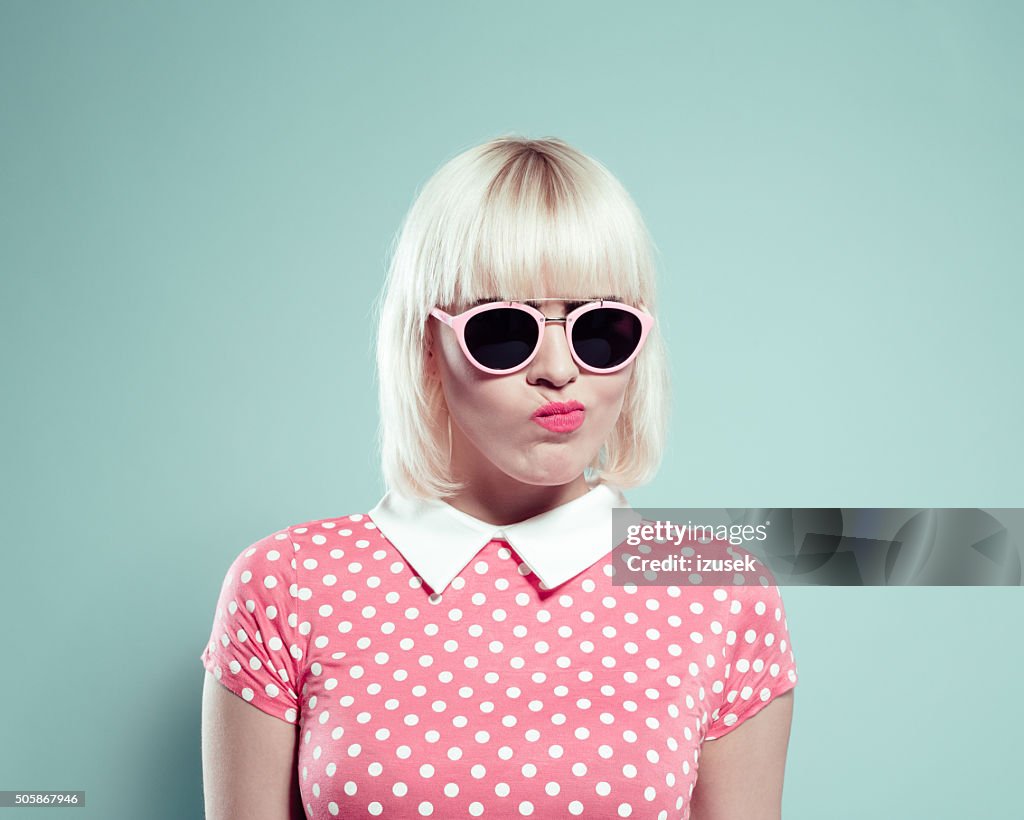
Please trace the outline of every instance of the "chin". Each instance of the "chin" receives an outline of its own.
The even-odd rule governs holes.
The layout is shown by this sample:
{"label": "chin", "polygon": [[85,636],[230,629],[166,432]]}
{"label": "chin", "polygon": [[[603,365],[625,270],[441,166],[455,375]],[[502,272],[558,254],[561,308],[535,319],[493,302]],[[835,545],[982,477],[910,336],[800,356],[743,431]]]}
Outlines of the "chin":
{"label": "chin", "polygon": [[548,470],[530,473],[525,475],[513,476],[523,483],[538,486],[559,486],[567,484],[577,479],[583,472],[584,466],[568,468],[564,462]]}

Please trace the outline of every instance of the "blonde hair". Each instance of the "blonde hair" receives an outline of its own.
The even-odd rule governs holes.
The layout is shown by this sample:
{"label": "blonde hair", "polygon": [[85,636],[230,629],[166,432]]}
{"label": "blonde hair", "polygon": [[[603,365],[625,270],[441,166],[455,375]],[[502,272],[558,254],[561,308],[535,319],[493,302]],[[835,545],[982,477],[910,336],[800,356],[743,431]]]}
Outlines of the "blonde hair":
{"label": "blonde hair", "polygon": [[[467,305],[484,298],[576,297],[583,299],[612,294],[655,315],[655,248],[636,205],[621,184],[603,165],[557,138],[531,139],[507,135],[466,150],[443,165],[422,187],[393,242],[386,283],[376,306],[380,423],[378,434],[385,485],[406,495],[433,498],[450,496],[463,488],[450,473],[450,420],[439,380],[426,373],[426,337],[429,312],[434,306]],[[664,449],[669,408],[669,377],[664,345],[656,322],[633,366],[619,420],[585,473],[588,482],[630,487],[647,482],[658,469]]]}

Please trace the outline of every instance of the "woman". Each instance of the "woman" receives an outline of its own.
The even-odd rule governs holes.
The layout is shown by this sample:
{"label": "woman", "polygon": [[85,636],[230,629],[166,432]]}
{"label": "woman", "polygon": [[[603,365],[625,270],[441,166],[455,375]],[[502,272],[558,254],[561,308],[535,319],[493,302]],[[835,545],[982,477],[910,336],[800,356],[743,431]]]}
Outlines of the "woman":
{"label": "woman", "polygon": [[509,138],[487,142],[452,159],[426,184],[407,216],[393,253],[380,313],[378,344],[382,464],[388,492],[369,513],[306,522],[267,536],[238,555],[225,578],[204,663],[203,755],[207,818],[503,817],[778,818],[796,672],[777,588],[612,585],[612,508],[629,506],[620,489],[649,480],[663,451],[668,399],[667,366],[654,315],[654,268],[651,241],[630,196],[602,165],[560,141]]}

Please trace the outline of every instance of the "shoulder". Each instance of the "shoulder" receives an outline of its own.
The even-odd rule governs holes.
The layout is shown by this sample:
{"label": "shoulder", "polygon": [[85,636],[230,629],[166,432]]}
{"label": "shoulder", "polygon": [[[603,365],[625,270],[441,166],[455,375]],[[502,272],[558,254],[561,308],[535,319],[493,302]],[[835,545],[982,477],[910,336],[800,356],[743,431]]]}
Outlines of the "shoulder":
{"label": "shoulder", "polygon": [[312,537],[334,533],[341,533],[349,530],[353,532],[365,528],[373,523],[368,512],[357,512],[349,514],[303,521],[291,524],[284,529],[294,535]]}
{"label": "shoulder", "polygon": [[755,624],[764,627],[775,621],[784,621],[785,615],[781,592],[777,585],[756,583],[755,582],[724,588],[728,596],[722,600],[727,604],[729,617],[732,623],[748,628]]}
{"label": "shoulder", "polygon": [[330,543],[346,543],[358,546],[367,546],[358,542],[378,536],[377,526],[368,513],[353,513],[345,515],[299,522],[284,528],[288,538],[296,549],[306,548],[312,546],[320,546]]}
{"label": "shoulder", "polygon": [[705,587],[706,600],[710,609],[732,624],[741,623],[768,615],[781,618],[783,614],[783,604],[779,587],[773,583],[767,584],[751,579],[734,583]]}
{"label": "shoulder", "polygon": [[315,569],[319,560],[330,558],[340,559],[360,549],[380,546],[382,537],[368,513],[353,513],[347,515],[299,521],[258,537],[235,554],[225,574],[224,586],[259,591],[265,595],[272,590],[294,590],[304,569]]}
{"label": "shoulder", "polygon": [[382,534],[368,513],[352,513],[346,515],[300,521],[286,527],[284,531],[298,575],[303,575],[305,570],[315,570],[327,561],[345,563],[345,559],[355,558],[366,550],[374,553],[385,544]]}
{"label": "shoulder", "polygon": [[229,572],[240,574],[246,570],[252,571],[257,568],[272,569],[293,562],[295,554],[302,549],[345,539],[358,540],[377,529],[367,513],[353,513],[346,515],[301,521],[283,526],[279,529],[259,536],[235,554]]}
{"label": "shoulder", "polygon": [[782,603],[781,594],[774,574],[757,556],[740,547],[730,546],[728,552],[736,566],[735,570],[719,573],[725,582],[713,589],[712,596],[719,603],[727,605],[729,614],[742,620],[747,620],[754,616],[763,616],[769,611],[772,615],[777,608],[781,613]]}
{"label": "shoulder", "polygon": [[222,590],[227,596],[246,601],[302,597],[304,581],[308,578],[304,570],[314,569],[324,558],[342,558],[354,548],[376,545],[376,527],[366,513],[353,513],[348,515],[300,521],[260,536],[235,553],[224,575]]}
{"label": "shoulder", "polygon": [[253,575],[258,574],[263,575],[279,564],[287,564],[293,551],[288,527],[262,535],[236,553],[226,574],[226,583],[231,582],[248,583]]}

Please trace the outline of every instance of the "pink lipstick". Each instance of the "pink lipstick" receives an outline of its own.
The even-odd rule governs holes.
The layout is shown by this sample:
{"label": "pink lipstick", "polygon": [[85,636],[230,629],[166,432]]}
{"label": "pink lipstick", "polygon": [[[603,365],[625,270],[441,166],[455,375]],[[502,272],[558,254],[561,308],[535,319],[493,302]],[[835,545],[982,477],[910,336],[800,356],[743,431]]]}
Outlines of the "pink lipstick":
{"label": "pink lipstick", "polygon": [[568,433],[580,427],[584,420],[585,409],[583,404],[575,400],[567,402],[552,402],[541,407],[531,416],[532,420],[541,426],[553,432]]}

